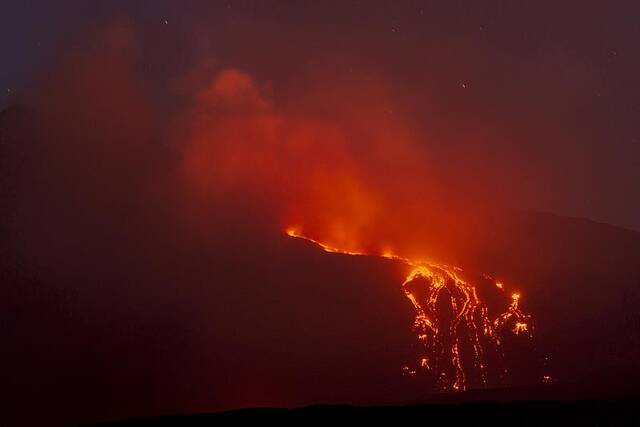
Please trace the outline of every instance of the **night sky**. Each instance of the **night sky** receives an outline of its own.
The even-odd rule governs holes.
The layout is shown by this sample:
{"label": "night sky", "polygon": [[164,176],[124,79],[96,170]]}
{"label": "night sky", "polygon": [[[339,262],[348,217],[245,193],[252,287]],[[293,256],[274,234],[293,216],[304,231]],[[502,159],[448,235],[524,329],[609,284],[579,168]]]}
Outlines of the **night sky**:
{"label": "night sky", "polygon": [[[146,75],[165,89],[166,80],[182,74],[203,58],[243,70],[273,84],[277,95],[296,88],[291,82],[315,72],[378,74],[393,85],[404,105],[425,126],[434,121],[447,128],[435,131],[438,144],[463,144],[470,139],[480,139],[481,148],[521,172],[523,184],[534,187],[536,195],[518,202],[526,208],[583,217],[639,230],[640,206],[634,192],[638,178],[638,77],[639,65],[637,51],[639,6],[633,2],[556,2],[544,5],[536,4],[445,2],[255,2],[247,1],[174,3],[169,1],[47,2],[27,1],[4,3],[0,39],[3,62],[0,78],[4,106],[25,90],[63,52],[78,46],[88,31],[124,18],[135,28]],[[551,185],[555,194],[540,194]]]}
{"label": "night sky", "polygon": [[538,386],[542,378],[562,398],[625,396],[640,371],[640,290],[640,199],[636,185],[640,180],[640,51],[640,3],[628,1],[515,2],[339,1],[7,1],[0,8],[0,200],[0,335],[10,410],[2,414],[10,424],[65,425],[128,417],[264,406],[298,406],[318,403],[403,404],[422,401],[439,390],[433,380],[408,377],[402,367],[416,359],[415,308],[401,287],[416,262],[432,262],[473,282],[493,319],[518,300],[536,341],[506,343],[510,378],[495,375],[485,384],[493,387]]}

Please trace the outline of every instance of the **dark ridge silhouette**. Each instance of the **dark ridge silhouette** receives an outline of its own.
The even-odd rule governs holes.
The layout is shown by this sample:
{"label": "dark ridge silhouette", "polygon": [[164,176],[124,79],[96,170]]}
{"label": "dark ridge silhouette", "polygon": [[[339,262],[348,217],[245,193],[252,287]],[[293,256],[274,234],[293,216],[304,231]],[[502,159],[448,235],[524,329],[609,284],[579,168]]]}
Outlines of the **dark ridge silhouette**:
{"label": "dark ridge silhouette", "polygon": [[206,414],[196,414],[134,419],[97,424],[94,426],[210,426],[230,423],[259,422],[294,422],[298,423],[343,422],[404,423],[410,424],[421,423],[433,424],[438,423],[459,425],[465,423],[496,425],[543,425],[548,423],[574,425],[636,425],[640,420],[640,416],[637,411],[637,401],[566,401],[558,402],[546,401],[526,402],[517,401],[506,403],[484,402],[472,402],[456,404],[433,404],[402,406],[374,407],[363,407],[343,405],[319,405],[293,409],[271,408],[257,408]]}

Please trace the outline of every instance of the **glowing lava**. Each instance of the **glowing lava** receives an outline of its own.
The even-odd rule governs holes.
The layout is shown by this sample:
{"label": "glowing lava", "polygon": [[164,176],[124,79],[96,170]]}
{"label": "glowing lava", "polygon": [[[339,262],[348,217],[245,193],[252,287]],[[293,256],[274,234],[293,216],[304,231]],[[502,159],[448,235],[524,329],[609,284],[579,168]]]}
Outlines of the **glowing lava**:
{"label": "glowing lava", "polygon": [[494,325],[497,331],[503,329],[511,325],[511,331],[515,334],[525,334],[533,337],[533,328],[531,316],[524,313],[520,310],[519,305],[520,294],[516,292],[512,294],[512,301],[507,312],[504,313],[494,321]]}
{"label": "glowing lava", "polygon": [[[509,372],[504,363],[503,344],[507,335],[518,336],[530,341],[533,337],[533,322],[531,316],[524,313],[519,307],[520,293],[514,292],[507,310],[492,321],[486,305],[479,298],[475,285],[461,278],[461,268],[408,259],[388,252],[377,256],[400,261],[410,266],[411,270],[402,284],[402,289],[416,311],[413,327],[421,350],[414,367],[404,366],[402,370],[403,375],[413,377],[421,372],[432,378],[442,390],[464,390],[470,387],[486,387],[489,383],[489,375],[498,372],[501,377]],[[369,255],[364,253],[342,250],[305,236],[293,227],[286,230],[288,236],[310,241],[328,252],[352,255]],[[484,274],[484,279],[491,280],[500,292],[505,292],[505,285]]]}

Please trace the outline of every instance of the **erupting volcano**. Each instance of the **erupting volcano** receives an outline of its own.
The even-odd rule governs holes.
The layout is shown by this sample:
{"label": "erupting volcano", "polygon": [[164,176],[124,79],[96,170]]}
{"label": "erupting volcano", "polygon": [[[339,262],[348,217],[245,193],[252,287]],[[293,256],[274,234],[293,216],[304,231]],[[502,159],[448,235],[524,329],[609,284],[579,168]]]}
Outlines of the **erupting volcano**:
{"label": "erupting volcano", "polygon": [[640,413],[632,406],[640,397],[640,168],[639,1],[483,2],[301,0],[133,1],[3,1],[0,28],[3,64],[0,70],[0,321],[3,404],[0,425],[181,425],[198,425],[238,419],[238,423],[295,421],[300,424],[323,421],[470,424],[486,418],[492,426],[531,423],[640,425]]}
{"label": "erupting volcano", "polygon": [[[416,355],[413,362],[402,368],[402,374],[409,377],[423,376],[443,390],[462,390],[492,386],[513,384],[522,373],[511,370],[526,370],[537,379],[547,382],[551,379],[548,375],[540,375],[537,365],[518,368],[516,358],[525,351],[535,355],[534,329],[532,316],[525,313],[519,307],[520,293],[514,291],[505,311],[492,318],[492,313],[479,296],[478,287],[481,282],[499,293],[503,301],[507,291],[504,284],[485,274],[475,283],[463,277],[464,270],[446,265],[410,259],[390,253],[385,253],[378,256],[403,262],[411,269],[400,287],[415,309],[413,328],[417,338]],[[303,235],[295,228],[288,228],[285,233],[291,237],[307,240],[319,246],[326,252],[366,256],[371,254],[340,249]]]}

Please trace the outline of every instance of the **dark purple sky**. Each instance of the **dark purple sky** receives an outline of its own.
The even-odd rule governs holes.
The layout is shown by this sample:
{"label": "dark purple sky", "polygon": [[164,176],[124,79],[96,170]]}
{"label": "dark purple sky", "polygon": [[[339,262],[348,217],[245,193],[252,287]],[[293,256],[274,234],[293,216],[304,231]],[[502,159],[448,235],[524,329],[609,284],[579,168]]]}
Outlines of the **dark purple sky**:
{"label": "dark purple sky", "polygon": [[640,201],[636,187],[640,179],[640,132],[638,128],[640,109],[640,63],[638,52],[640,5],[630,1],[597,2],[574,1],[524,5],[511,2],[343,1],[258,2],[244,1],[206,2],[134,1],[5,2],[0,15],[0,48],[4,63],[0,70],[1,104],[5,106],[32,85],[33,79],[47,73],[48,67],[59,54],[81,45],[82,34],[126,16],[137,29],[146,75],[161,88],[205,57],[244,70],[262,80],[274,82],[276,95],[295,89],[295,77],[321,69],[345,74],[367,70],[382,75],[396,88],[401,102],[435,136],[436,144],[464,146],[468,138],[484,134],[484,149],[522,171],[523,185],[532,185],[545,195],[517,202],[519,207],[582,217],[640,230]]}

